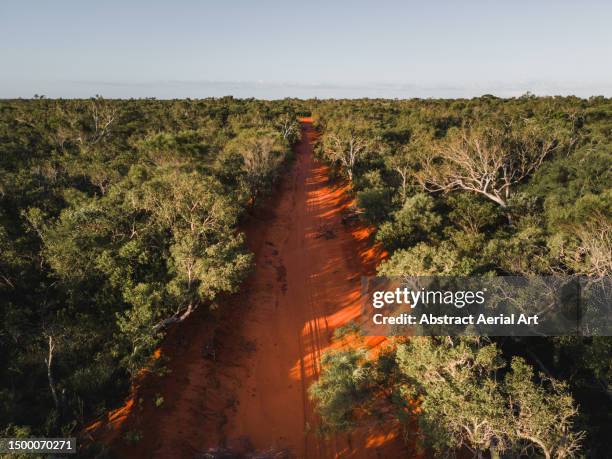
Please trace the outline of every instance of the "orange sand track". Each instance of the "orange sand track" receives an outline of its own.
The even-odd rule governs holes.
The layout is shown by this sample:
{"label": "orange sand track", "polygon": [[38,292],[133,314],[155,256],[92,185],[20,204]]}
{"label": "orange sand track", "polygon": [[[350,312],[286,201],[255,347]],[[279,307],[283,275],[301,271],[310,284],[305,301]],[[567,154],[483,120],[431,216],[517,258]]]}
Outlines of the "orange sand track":
{"label": "orange sand track", "polygon": [[[145,375],[126,406],[114,413],[105,433],[102,425],[93,426],[93,437],[104,438],[119,457],[155,457],[166,458],[189,457],[210,447],[222,445],[237,447],[249,443],[257,450],[286,447],[297,458],[370,457],[408,457],[394,431],[366,431],[324,439],[314,433],[319,422],[306,390],[319,374],[321,353],[328,347],[334,329],[358,316],[360,276],[372,273],[381,253],[369,244],[368,228],[346,228],[341,221],[341,210],[351,203],[347,189],[329,184],[327,168],[314,159],[311,149],[315,134],[309,119],[302,121],[302,140],[296,147],[296,161],[280,184],[273,200],[262,207],[244,228],[250,248],[256,255],[256,268],[239,293],[221,303],[223,318],[217,332],[217,361],[203,358],[202,350],[210,335],[213,324],[200,313],[172,330],[160,352],[172,372],[164,377]],[[143,439],[130,447],[123,438],[126,431],[139,431]],[[164,397],[163,406],[155,407],[152,400],[159,394]],[[330,230],[334,238],[317,237],[322,229]]]}

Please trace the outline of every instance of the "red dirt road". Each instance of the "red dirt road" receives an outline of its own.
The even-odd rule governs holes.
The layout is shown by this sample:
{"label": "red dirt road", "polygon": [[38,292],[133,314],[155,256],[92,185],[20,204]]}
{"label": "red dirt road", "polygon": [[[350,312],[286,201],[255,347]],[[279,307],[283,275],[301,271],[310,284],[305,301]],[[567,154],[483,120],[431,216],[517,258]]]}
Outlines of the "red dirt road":
{"label": "red dirt road", "polygon": [[[235,392],[235,404],[229,412],[224,434],[229,440],[246,436],[257,450],[270,447],[287,448],[299,457],[316,458],[347,456],[376,457],[376,454],[357,454],[357,450],[368,450],[367,438],[339,439],[324,442],[314,431],[318,423],[306,390],[319,375],[321,353],[329,344],[334,330],[358,315],[360,277],[374,266],[364,260],[368,255],[366,243],[355,238],[367,236],[367,231],[347,232],[341,221],[341,210],[349,204],[346,189],[330,187],[326,167],[315,161],[312,154],[313,131],[310,124],[304,124],[302,141],[296,148],[297,159],[291,174],[282,186],[274,215],[260,236],[259,247],[253,247],[257,255],[257,269],[246,301],[254,305],[244,317],[242,337],[256,349],[238,372],[240,383]],[[372,444],[379,440],[370,438]]]}
{"label": "red dirt road", "polygon": [[[221,303],[223,319],[216,333],[217,361],[202,357],[202,350],[210,336],[211,323],[200,314],[173,330],[161,350],[161,355],[169,357],[167,365],[172,373],[142,383],[127,413],[116,414],[116,429],[125,433],[111,440],[112,450],[122,457],[192,457],[210,447],[223,446],[261,451],[271,448],[286,449],[297,458],[370,457],[407,457],[394,432],[362,432],[325,439],[315,433],[319,421],[306,391],[319,374],[321,353],[329,346],[334,329],[357,317],[360,277],[371,273],[380,254],[368,244],[369,230],[362,228],[346,228],[341,221],[341,210],[351,203],[346,189],[329,184],[327,168],[315,160],[312,153],[313,129],[308,121],[302,124],[302,140],[296,147],[296,160],[280,184],[272,201],[263,206],[245,228],[250,248],[255,254],[256,268],[239,293]],[[124,440],[126,431],[140,432],[142,439],[130,447]],[[164,399],[162,406],[156,408],[152,401],[161,395]]]}

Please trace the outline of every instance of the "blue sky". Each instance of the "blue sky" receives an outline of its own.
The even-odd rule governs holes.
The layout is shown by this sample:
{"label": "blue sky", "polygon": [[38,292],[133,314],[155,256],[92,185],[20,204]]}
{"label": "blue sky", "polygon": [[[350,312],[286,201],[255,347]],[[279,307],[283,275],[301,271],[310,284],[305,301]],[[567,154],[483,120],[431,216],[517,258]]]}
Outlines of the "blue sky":
{"label": "blue sky", "polygon": [[267,1],[111,0],[99,1],[77,0],[1,0],[0,5],[0,97],[30,97],[37,93],[53,97],[86,97],[98,94],[108,97],[156,97],[161,98],[223,96],[274,98],[291,97],[468,97],[491,93],[501,96],[514,96],[529,91],[539,95],[574,94],[581,96],[600,95],[612,96],[612,1],[500,1],[383,1]]}

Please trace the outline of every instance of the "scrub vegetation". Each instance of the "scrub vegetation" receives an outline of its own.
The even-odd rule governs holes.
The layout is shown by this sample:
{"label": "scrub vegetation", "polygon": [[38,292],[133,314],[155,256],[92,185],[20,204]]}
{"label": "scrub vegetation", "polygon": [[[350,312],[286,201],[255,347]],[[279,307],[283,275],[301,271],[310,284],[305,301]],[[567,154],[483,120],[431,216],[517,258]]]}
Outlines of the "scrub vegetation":
{"label": "scrub vegetation", "polygon": [[[317,153],[351,183],[364,221],[376,228],[375,238],[390,254],[378,267],[379,275],[585,275],[593,282],[601,282],[612,273],[612,102],[607,98],[539,97],[529,95],[509,100],[488,96],[470,100],[365,100],[321,102],[314,108],[315,122],[322,136]],[[345,430],[380,420],[399,419],[407,435],[415,435],[437,454],[451,454],[463,448],[478,456],[523,455],[561,458],[575,456],[604,457],[611,448],[608,432],[612,429],[612,342],[608,337],[488,338],[417,337],[395,340],[389,348],[374,355],[353,346],[330,352],[323,359],[324,371],[311,391],[328,430]]]}
{"label": "scrub vegetation", "polygon": [[299,127],[292,103],[226,99],[161,101],[153,100],[53,100],[34,99],[0,101],[0,434],[5,435],[63,435],[77,432],[86,421],[106,412],[126,396],[130,380],[149,364],[154,351],[170,325],[185,320],[197,309],[215,309],[218,296],[237,291],[253,261],[236,226],[262,195],[268,193],[290,155],[291,145],[299,139]]}
{"label": "scrub vegetation", "polygon": [[[301,134],[297,116],[312,113],[318,134],[317,155],[331,166],[336,178],[346,179],[356,197],[359,219],[375,229],[373,238],[390,254],[377,268],[381,275],[521,275],[580,274],[598,283],[612,273],[612,100],[604,98],[536,97],[529,95],[509,100],[489,96],[468,100],[238,100],[231,98],[195,100],[45,100],[0,100],[0,433],[4,436],[56,436],[73,434],[124,399],[135,376],[152,364],[154,352],[169,328],[203,310],[222,318],[219,299],[238,290],[254,263],[238,227],[274,188]],[[439,455],[468,451],[479,457],[605,457],[612,448],[612,340],[605,337],[495,338],[422,337],[389,341],[375,353],[360,345],[359,330],[352,329],[353,338],[323,356],[321,378],[310,388],[326,431],[345,431],[379,422],[400,423],[405,435]],[[155,404],[163,412],[169,399],[160,393]]]}

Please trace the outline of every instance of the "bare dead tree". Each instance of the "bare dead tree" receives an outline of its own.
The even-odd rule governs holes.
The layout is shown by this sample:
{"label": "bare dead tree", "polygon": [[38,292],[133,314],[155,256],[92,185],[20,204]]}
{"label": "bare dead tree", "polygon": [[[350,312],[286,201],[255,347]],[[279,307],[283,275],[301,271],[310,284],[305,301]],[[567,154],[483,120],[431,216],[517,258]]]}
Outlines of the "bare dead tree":
{"label": "bare dead tree", "polygon": [[348,131],[343,133],[330,133],[325,136],[324,141],[324,151],[326,155],[330,160],[339,162],[345,170],[350,181],[353,181],[354,168],[358,161],[367,153],[371,143],[365,138]]}
{"label": "bare dead tree", "polygon": [[114,105],[108,104],[101,99],[97,99],[92,101],[90,108],[90,112],[93,120],[94,133],[89,137],[89,143],[95,144],[102,140],[108,133],[110,128],[115,119],[117,111]]}
{"label": "bare dead tree", "polygon": [[52,370],[55,345],[52,334],[48,334],[48,355],[45,359],[47,370],[48,382],[51,393],[56,409],[59,411],[61,407],[57,392]]}
{"label": "bare dead tree", "polygon": [[180,307],[173,315],[162,320],[153,326],[153,332],[158,333],[164,330],[168,327],[173,324],[182,322],[186,319],[197,309],[199,305],[190,301],[186,307]]}
{"label": "bare dead tree", "polygon": [[1,272],[0,273],[0,286],[9,287],[11,288],[9,289],[14,289],[15,287],[14,283],[12,281],[8,276]]}
{"label": "bare dead tree", "polygon": [[516,132],[490,128],[483,130],[464,130],[441,145],[433,149],[433,154],[423,155],[422,169],[415,173],[415,177],[425,190],[448,192],[455,190],[465,190],[483,195],[505,209],[513,187],[534,172],[548,155],[560,145],[554,136],[546,136],[537,129],[520,129]]}
{"label": "bare dead tree", "polygon": [[299,131],[299,127],[295,119],[288,114],[286,112],[280,119],[277,124],[280,130],[281,134],[285,140],[290,140],[292,136],[297,135],[298,131]]}
{"label": "bare dead tree", "polygon": [[401,179],[401,190],[402,204],[406,201],[407,196],[409,179],[411,175],[412,169],[407,165],[403,165],[397,164],[393,169],[397,172]]}

